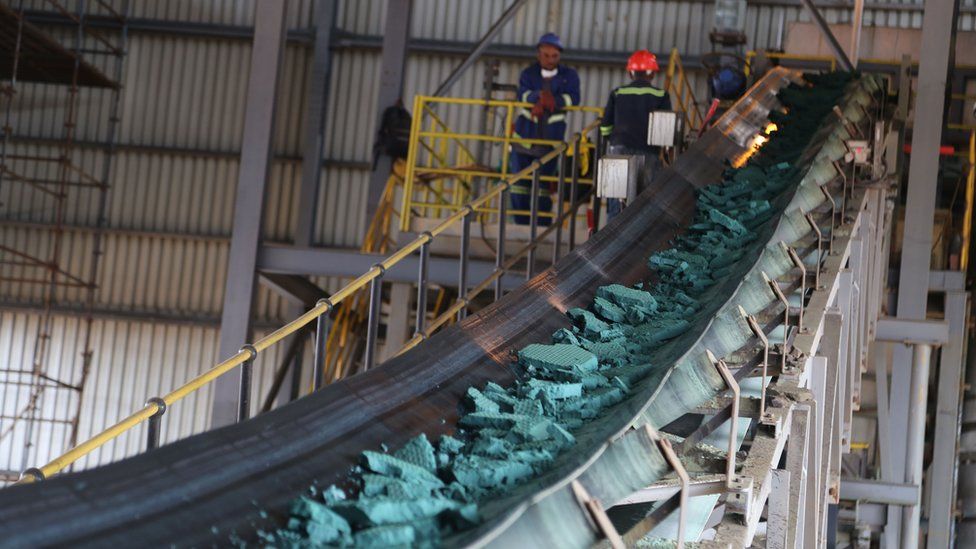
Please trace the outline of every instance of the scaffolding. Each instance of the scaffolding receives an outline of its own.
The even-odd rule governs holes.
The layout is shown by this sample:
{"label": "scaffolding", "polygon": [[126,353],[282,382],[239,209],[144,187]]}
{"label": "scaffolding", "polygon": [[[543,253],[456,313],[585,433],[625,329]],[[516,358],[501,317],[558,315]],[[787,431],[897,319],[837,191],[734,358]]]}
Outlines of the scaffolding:
{"label": "scaffolding", "polygon": [[[0,365],[0,463],[4,473],[18,471],[36,458],[40,448],[52,453],[77,444],[82,399],[94,356],[92,312],[98,289],[98,277],[111,171],[119,128],[122,84],[128,35],[127,20],[129,0],[44,0],[44,8],[62,23],[52,30],[31,23],[29,8],[39,7],[21,0],[0,6],[0,132],[0,220],[33,220],[40,229],[30,238],[0,240],[0,284],[32,288],[42,304],[33,329],[32,353]],[[71,333],[63,326],[58,338],[53,337],[59,328],[52,310],[56,304],[69,304],[85,312]],[[64,227],[72,215],[90,215],[96,228],[81,240],[69,240]],[[95,132],[96,148],[79,147],[79,128]],[[110,20],[118,24],[111,34],[92,27],[92,20]],[[49,128],[33,119],[37,110],[54,113]],[[91,255],[86,262],[69,261],[70,251],[81,248]]]}

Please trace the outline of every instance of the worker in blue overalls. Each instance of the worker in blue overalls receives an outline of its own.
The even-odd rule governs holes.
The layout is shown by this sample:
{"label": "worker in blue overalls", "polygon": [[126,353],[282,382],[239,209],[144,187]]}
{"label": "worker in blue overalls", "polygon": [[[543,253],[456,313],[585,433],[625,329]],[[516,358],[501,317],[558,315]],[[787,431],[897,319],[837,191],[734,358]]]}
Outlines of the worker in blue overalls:
{"label": "worker in blue overalls", "polygon": [[[559,63],[563,47],[558,36],[553,33],[546,33],[539,40],[537,46],[537,62],[522,71],[519,80],[518,101],[531,103],[533,107],[519,109],[514,128],[514,138],[554,140],[563,141],[566,128],[565,107],[580,105],[579,77],[576,71]],[[550,152],[553,148],[549,145],[516,143],[512,147],[509,165],[511,173],[516,173],[528,167],[532,162]],[[512,209],[528,211],[531,206],[531,179],[515,182],[511,190]],[[538,212],[549,212],[553,208],[549,184],[541,184],[538,205]],[[553,176],[556,172],[559,159],[553,159],[540,169],[540,176]],[[524,225],[530,222],[529,215],[515,214],[514,222]],[[552,219],[548,217],[539,217],[539,225],[549,225]]]}
{"label": "worker in blue overalls", "polygon": [[[633,53],[629,59],[626,67],[632,82],[613,90],[606,105],[600,131],[607,144],[606,150],[609,154],[634,155],[642,157],[643,162],[638,178],[638,194],[644,189],[659,166],[659,148],[648,145],[648,135],[649,113],[655,111],[670,111],[672,107],[668,93],[652,84],[653,77],[660,69],[655,55],[646,50],[640,50]],[[619,199],[607,199],[607,215],[609,220],[619,214],[623,207],[623,201]]]}

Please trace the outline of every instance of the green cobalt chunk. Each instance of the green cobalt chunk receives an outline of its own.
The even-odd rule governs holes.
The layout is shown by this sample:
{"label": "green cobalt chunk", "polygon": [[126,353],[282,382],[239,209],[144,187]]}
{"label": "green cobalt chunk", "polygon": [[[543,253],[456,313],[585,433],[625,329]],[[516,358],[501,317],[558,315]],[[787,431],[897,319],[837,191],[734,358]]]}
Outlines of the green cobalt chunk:
{"label": "green cobalt chunk", "polygon": [[367,450],[363,452],[363,456],[369,469],[375,472],[401,479],[406,482],[412,482],[429,485],[436,487],[443,487],[443,482],[431,472],[424,468],[390,455]]}
{"label": "green cobalt chunk", "polygon": [[598,366],[598,358],[592,353],[575,345],[565,344],[544,345],[540,344],[530,344],[518,352],[520,362],[528,366],[532,366],[544,370],[566,370],[575,368],[583,372],[591,372],[596,370]]}
{"label": "green cobalt chunk", "polygon": [[415,529],[410,525],[389,525],[370,528],[357,532],[354,538],[356,547],[373,548],[408,547],[412,545],[415,541]]}
{"label": "green cobalt chunk", "polygon": [[310,542],[317,545],[347,543],[351,541],[351,527],[347,521],[323,504],[312,500],[306,497],[302,497],[295,501],[292,506],[293,521],[297,519],[304,519],[304,528]]}
{"label": "green cobalt chunk", "polygon": [[434,448],[423,433],[418,436],[411,439],[400,449],[393,453],[394,457],[423,468],[432,473],[436,471],[436,462],[434,456]]}
{"label": "green cobalt chunk", "polygon": [[618,284],[613,284],[601,287],[597,291],[597,296],[612,301],[621,307],[636,306],[648,313],[654,312],[657,308],[657,303],[654,297],[648,292],[641,290],[631,288]]}

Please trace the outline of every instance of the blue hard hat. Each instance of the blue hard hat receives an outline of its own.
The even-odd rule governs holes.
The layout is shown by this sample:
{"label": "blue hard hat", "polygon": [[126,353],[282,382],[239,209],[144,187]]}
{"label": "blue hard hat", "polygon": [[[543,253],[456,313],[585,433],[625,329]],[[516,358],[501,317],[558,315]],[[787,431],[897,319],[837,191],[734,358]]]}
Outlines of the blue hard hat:
{"label": "blue hard hat", "polygon": [[537,47],[545,44],[550,45],[555,47],[561,51],[563,50],[563,46],[558,35],[554,33],[550,32],[542,35],[537,43]]}

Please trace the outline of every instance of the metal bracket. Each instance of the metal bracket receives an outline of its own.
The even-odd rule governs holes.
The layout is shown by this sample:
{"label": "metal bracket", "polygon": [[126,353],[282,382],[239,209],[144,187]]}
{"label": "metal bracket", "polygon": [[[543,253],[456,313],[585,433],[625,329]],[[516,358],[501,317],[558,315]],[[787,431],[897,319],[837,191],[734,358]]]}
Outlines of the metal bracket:
{"label": "metal bracket", "polygon": [[716,368],[726,385],[733,393],[730,422],[730,433],[728,447],[727,465],[726,469],[727,487],[729,491],[738,491],[735,482],[736,448],[739,412],[740,388],[734,377],[723,360],[718,359],[710,350],[706,350],[706,354],[708,358]]}
{"label": "metal bracket", "polygon": [[806,267],[796,251],[795,248],[788,246],[783,242],[781,242],[794,264],[801,272],[800,282],[801,280],[799,313],[797,327],[800,333],[804,333],[803,321],[806,291]]}
{"label": "metal bracket", "polygon": [[624,549],[625,547],[623,540],[603,508],[599,500],[592,497],[581,483],[577,480],[572,480],[571,485],[578,502],[595,526],[606,538],[613,549]]}
{"label": "metal bracket", "polygon": [[680,461],[669,440],[659,436],[649,424],[644,424],[648,434],[652,439],[657,441],[659,448],[665,459],[678,477],[681,486],[679,494],[679,511],[677,545],[677,549],[683,549],[684,545],[686,524],[686,505],[689,497],[690,481],[690,477]]}
{"label": "metal bracket", "polygon": [[777,282],[769,278],[765,272],[761,272],[762,276],[777,298],[781,301],[785,308],[784,315],[784,332],[781,353],[782,358],[781,369],[785,368],[788,343],[789,339],[789,304],[788,300],[780,288]]}
{"label": "metal bracket", "polygon": [[828,253],[832,255],[833,249],[833,241],[835,225],[836,211],[836,203],[829,191],[826,185],[820,187],[821,192],[829,202],[831,206],[831,231],[828,240]]}
{"label": "metal bracket", "polygon": [[740,305],[739,309],[740,313],[745,319],[750,329],[753,333],[761,342],[763,346],[762,371],[762,379],[760,403],[760,421],[766,419],[766,388],[768,376],[769,343],[766,335],[753,315],[749,315]]}
{"label": "metal bracket", "polygon": [[836,115],[839,119],[847,132],[849,133],[850,137],[861,137],[861,133],[859,129],[856,125],[851,122],[843,113],[839,106],[835,105],[832,110]]}
{"label": "metal bracket", "polygon": [[[814,289],[820,289],[820,271],[822,267],[823,255],[822,246],[823,238],[822,233],[816,221],[810,213],[806,213],[804,216],[817,238],[817,264],[814,271],[815,281]],[[826,194],[829,198],[829,193]],[[830,198],[832,203],[833,205],[832,198]]]}

